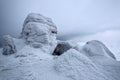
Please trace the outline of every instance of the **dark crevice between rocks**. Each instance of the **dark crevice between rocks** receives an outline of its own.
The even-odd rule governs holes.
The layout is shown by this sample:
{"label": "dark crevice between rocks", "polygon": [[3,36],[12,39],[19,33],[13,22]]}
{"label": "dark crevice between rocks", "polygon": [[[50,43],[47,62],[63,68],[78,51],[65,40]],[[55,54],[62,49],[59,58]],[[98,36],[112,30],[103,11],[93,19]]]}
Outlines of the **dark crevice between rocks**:
{"label": "dark crevice between rocks", "polygon": [[72,46],[67,42],[62,41],[58,42],[58,43],[52,55],[60,56],[62,54],[68,50],[72,48]]}

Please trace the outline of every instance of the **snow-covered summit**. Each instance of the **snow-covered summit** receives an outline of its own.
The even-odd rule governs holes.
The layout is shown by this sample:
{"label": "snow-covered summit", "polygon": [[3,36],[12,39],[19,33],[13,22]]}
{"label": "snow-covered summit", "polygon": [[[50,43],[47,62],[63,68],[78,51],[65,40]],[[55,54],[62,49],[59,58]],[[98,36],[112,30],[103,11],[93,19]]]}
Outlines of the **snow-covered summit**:
{"label": "snow-covered summit", "polygon": [[[119,80],[120,78],[120,62],[116,60],[115,61],[115,56],[113,54],[102,42],[94,40],[86,40],[85,45],[80,45],[80,42],[75,42],[79,45],[74,44],[74,45],[75,46],[71,45],[71,42],[65,41],[60,41],[56,40],[57,29],[52,20],[46,17],[39,14],[34,13],[30,13],[27,17],[24,22],[22,31],[21,38],[17,39],[18,38],[13,38],[10,36],[5,36],[5,47],[0,49],[0,80]],[[6,56],[2,54],[4,51],[11,55]],[[60,56],[55,56],[58,55]]]}

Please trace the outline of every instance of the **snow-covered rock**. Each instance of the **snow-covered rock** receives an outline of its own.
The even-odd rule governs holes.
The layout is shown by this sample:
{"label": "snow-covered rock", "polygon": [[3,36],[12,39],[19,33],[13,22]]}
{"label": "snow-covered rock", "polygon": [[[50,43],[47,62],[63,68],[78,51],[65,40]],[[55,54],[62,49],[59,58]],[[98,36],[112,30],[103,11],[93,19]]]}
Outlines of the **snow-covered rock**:
{"label": "snow-covered rock", "polygon": [[8,35],[5,35],[3,38],[4,42],[3,53],[3,55],[8,55],[13,54],[17,52],[16,47],[15,45],[12,37]]}
{"label": "snow-covered rock", "polygon": [[81,49],[81,46],[76,46],[75,49],[82,53],[86,54],[85,55],[93,57],[94,56],[104,56],[114,59],[116,59],[113,53],[101,42],[97,40],[91,40],[93,41],[88,41]]}
{"label": "snow-covered rock", "polygon": [[23,38],[27,41],[26,42],[36,48],[40,48],[46,46],[47,46],[47,47],[50,51],[48,52],[52,53],[57,44],[56,36],[57,32],[57,28],[50,18],[40,15],[42,14],[30,13],[25,20],[23,26],[22,33],[21,33]]}
{"label": "snow-covered rock", "polygon": [[62,54],[71,48],[73,47],[66,41],[58,41],[57,47],[56,48],[53,53],[53,55],[61,55]]}
{"label": "snow-covered rock", "polygon": [[79,36],[74,38],[70,40],[67,40],[74,45],[78,44],[78,43],[82,46],[87,42],[93,40],[97,40],[104,43],[109,50],[113,53],[118,61],[120,61],[120,53],[119,55],[120,51],[120,35],[119,37],[120,33],[120,30],[105,30],[107,31],[99,32],[98,32],[94,34],[90,34],[83,36]]}

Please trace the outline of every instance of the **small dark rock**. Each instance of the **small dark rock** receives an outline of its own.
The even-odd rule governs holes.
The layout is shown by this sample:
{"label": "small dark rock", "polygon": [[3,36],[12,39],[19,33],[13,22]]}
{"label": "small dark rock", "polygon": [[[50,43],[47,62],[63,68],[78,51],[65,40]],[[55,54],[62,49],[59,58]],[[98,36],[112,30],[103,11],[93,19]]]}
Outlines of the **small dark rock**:
{"label": "small dark rock", "polygon": [[58,55],[58,56],[62,54],[68,50],[72,48],[72,46],[67,42],[63,41],[59,41],[56,48],[55,49],[53,53],[53,55]]}

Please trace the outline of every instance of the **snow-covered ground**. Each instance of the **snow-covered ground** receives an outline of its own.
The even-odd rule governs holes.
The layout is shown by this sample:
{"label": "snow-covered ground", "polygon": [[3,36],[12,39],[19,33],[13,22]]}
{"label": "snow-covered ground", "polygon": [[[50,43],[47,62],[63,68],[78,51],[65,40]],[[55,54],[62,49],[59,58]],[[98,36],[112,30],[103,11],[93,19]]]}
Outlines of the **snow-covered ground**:
{"label": "snow-covered ground", "polygon": [[53,69],[54,64],[54,60],[52,55],[45,53],[38,49],[35,49],[29,46],[24,46],[24,48],[19,51],[18,52],[17,54],[9,56],[5,56],[1,54],[0,55],[0,80],[71,80],[66,78],[67,77],[60,76],[56,74],[54,68]]}
{"label": "snow-covered ground", "polygon": [[[28,45],[26,45],[24,44],[24,40],[20,39],[13,39],[15,43],[15,45],[19,45],[17,46],[17,50],[18,52],[16,54],[7,56],[2,55],[2,49],[0,49],[0,80],[81,80],[97,80],[95,79],[102,80],[119,80],[120,78],[120,62],[117,61],[103,56],[98,56],[88,57],[78,51],[74,49],[71,49],[69,50],[59,57],[49,54],[38,48],[34,48]],[[114,52],[116,50],[118,50],[118,51],[115,52],[119,52],[119,41],[120,40],[118,34],[119,36],[119,30],[118,32],[114,31],[106,31],[108,32],[99,33],[81,38],[78,38],[68,41],[71,42],[75,45],[76,44],[80,46],[83,46],[84,43],[90,40],[96,39],[97,40],[103,41],[107,46],[109,48]],[[119,54],[116,54],[117,59],[119,60]]]}

